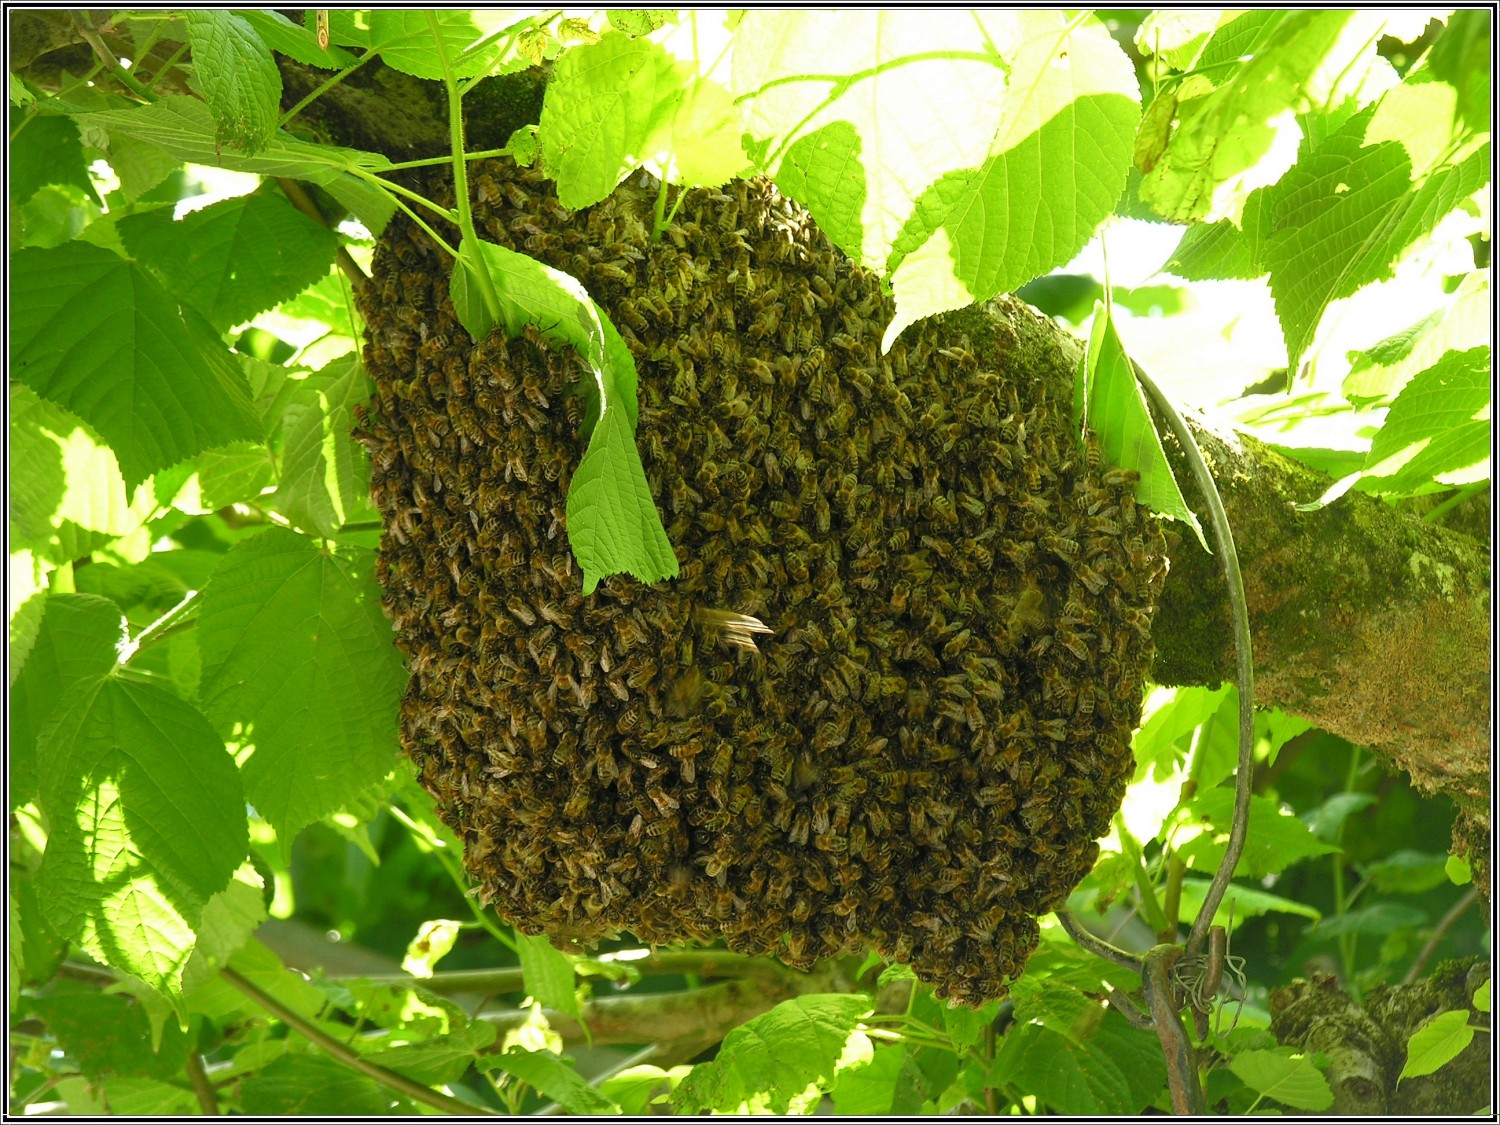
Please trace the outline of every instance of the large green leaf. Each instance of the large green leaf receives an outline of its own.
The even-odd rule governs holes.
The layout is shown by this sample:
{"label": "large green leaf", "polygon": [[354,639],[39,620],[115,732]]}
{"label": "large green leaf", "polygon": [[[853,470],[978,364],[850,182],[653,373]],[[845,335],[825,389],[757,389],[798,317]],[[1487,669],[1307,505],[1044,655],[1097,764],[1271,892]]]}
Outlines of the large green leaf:
{"label": "large green leaf", "polygon": [[276,509],[302,529],[327,537],[333,537],[352,514],[368,507],[368,462],[362,450],[357,449],[351,435],[354,407],[368,400],[368,380],[358,356],[348,356],[294,384],[290,397],[279,409],[283,428],[281,477],[275,500]]}
{"label": "large green leaf", "polygon": [[40,626],[25,665],[12,687],[9,721],[9,795],[12,809],[35,798],[37,785],[37,737],[64,696],[77,685],[108,672],[117,662],[117,647],[123,638],[123,624],[118,606],[104,598],[77,594],[52,594],[42,599]]}
{"label": "large green leaf", "polygon": [[192,50],[195,80],[206,98],[216,124],[217,142],[253,155],[267,147],[276,129],[282,88],[281,76],[267,47],[253,27],[234,11],[190,9],[184,13],[188,40]]}
{"label": "large green leaf", "polygon": [[343,1063],[323,1055],[285,1054],[245,1079],[240,1089],[241,1106],[246,1115],[264,1118],[294,1116],[351,1116],[369,1118],[391,1114],[390,1097],[382,1086]]}
{"label": "large green leaf", "polygon": [[320,550],[314,542],[285,529],[271,529],[235,545],[224,557],[203,595],[197,631],[203,659],[201,694],[206,714],[226,733],[239,729],[238,740],[255,747],[243,770],[248,799],[285,840],[310,821],[342,808],[355,795],[380,781],[390,769],[396,753],[396,709],[405,678],[389,626],[381,613],[371,551],[352,549],[335,554]]}
{"label": "large green leaf", "polygon": [[[905,1045],[878,1046],[868,1064],[846,1066],[838,1072],[829,1094],[838,1115],[872,1118],[893,1115],[918,1115],[924,1104],[925,1077]],[[968,1009],[958,1009],[970,1016],[976,1014]]]}
{"label": "large green leaf", "polygon": [[[1238,876],[1257,877],[1276,873],[1303,859],[1339,851],[1338,847],[1320,842],[1306,825],[1289,812],[1283,812],[1274,800],[1252,795],[1246,845],[1235,871]],[[1177,829],[1178,855],[1194,871],[1215,871],[1224,855],[1232,819],[1234,794],[1227,788],[1216,788],[1198,796],[1186,807],[1182,825]],[[1198,834],[1188,837],[1193,824],[1199,828]]]}
{"label": "large green leaf", "polygon": [[[490,242],[462,243],[452,279],[452,300],[459,319],[475,339],[481,339],[499,323],[513,337],[528,323],[538,326],[548,338],[575,348],[594,374],[590,415],[596,417],[585,454],[572,478],[567,499],[567,531],[572,551],[583,569],[583,592],[590,595],[604,576],[627,571],[647,584],[678,575],[678,565],[645,476],[633,435],[637,410],[637,375],[633,358],[607,316],[599,309],[574,277]],[[474,274],[485,268],[498,288],[501,306],[497,323],[481,302]]]}
{"label": "large green leaf", "polygon": [[991,1083],[1011,1086],[1036,1096],[1039,1101],[1063,1114],[1091,1116],[1139,1113],[1155,1100],[1167,1080],[1160,1046],[1154,1037],[1131,1028],[1117,1012],[1104,1011],[1096,1027],[1078,1043],[1046,1027],[1031,1023],[1016,1025],[1007,1034],[991,1068]]}
{"label": "large green leaf", "polygon": [[1415,376],[1396,399],[1371,446],[1360,487],[1390,493],[1414,491],[1433,482],[1446,485],[1460,485],[1488,479],[1490,472],[1492,389],[1491,354],[1488,345],[1446,354],[1437,364]]}
{"label": "large green leaf", "polygon": [[1228,1063],[1233,1073],[1259,1094],[1276,1100],[1295,1109],[1312,1112],[1326,1111],[1333,1105],[1333,1094],[1326,1079],[1308,1058],[1294,1053],[1288,1048],[1241,1051]]}
{"label": "large green leaf", "polygon": [[261,10],[247,9],[236,13],[253,28],[268,48],[305,64],[332,70],[347,67],[357,61],[353,55],[337,46],[319,47],[316,36],[306,28],[293,22],[274,10]]}
{"label": "large green leaf", "polygon": [[162,212],[129,217],[119,224],[121,236],[136,260],[155,269],[170,292],[200,310],[221,333],[295,295],[329,271],[338,243],[332,232],[309,219],[278,194],[257,193],[212,204],[174,223]]}
{"label": "large green leaf", "polygon": [[533,1051],[514,1046],[503,1053],[486,1057],[483,1062],[484,1067],[499,1069],[520,1079],[573,1114],[584,1115],[618,1115],[622,1110],[609,1097],[593,1087],[580,1075],[570,1061],[548,1051]]}
{"label": "large green leaf", "polygon": [[42,397],[51,399],[90,423],[115,451],[126,486],[133,487],[156,470],[180,462],[213,445],[261,436],[245,383],[230,355],[197,313],[178,304],[144,269],[98,246],[75,241],[49,250],[24,249],[11,256],[12,372]]}
{"label": "large green leaf", "polygon": [[545,936],[518,934],[517,939],[518,955],[527,992],[544,1007],[580,1018],[573,963],[565,954],[553,947]]}
{"label": "large green leaf", "polygon": [[1196,65],[1195,73],[1176,88],[1176,124],[1164,151],[1142,179],[1140,198],[1173,223],[1238,219],[1246,197],[1257,188],[1276,182],[1293,161],[1300,132],[1295,115],[1336,105],[1361,86],[1367,71],[1376,61],[1375,46],[1385,21],[1381,13],[1344,11],[1278,12],[1256,11],[1245,14],[1216,31]]}
{"label": "large green leaf", "polygon": [[24,120],[13,131],[9,155],[10,169],[9,194],[12,204],[25,204],[39,188],[46,184],[69,184],[79,188],[97,204],[101,202],[92,184],[77,125],[65,116],[37,116]]}
{"label": "large green leaf", "polygon": [[1363,403],[1388,401],[1400,392],[1415,375],[1433,366],[1450,351],[1463,351],[1489,343],[1490,334],[1491,295],[1489,270],[1481,270],[1465,275],[1457,290],[1443,307],[1368,349],[1353,356],[1351,369],[1343,384],[1343,393],[1352,402]]}
{"label": "large green leaf", "polygon": [[61,699],[38,739],[40,802],[51,829],[38,879],[49,924],[102,962],[137,976],[158,990],[176,994],[206,902],[227,885],[249,847],[244,795],[236,765],[201,713],[164,688],[107,674],[78,683]]}
{"label": "large green leaf", "polygon": [[870,1001],[862,995],[812,994],[785,1001],[726,1035],[713,1062],[698,1064],[673,1092],[673,1105],[679,1113],[806,1112],[831,1085],[839,1069],[871,1059],[872,1046],[868,1037],[857,1029],[857,1023],[871,1012]]}
{"label": "large green leaf", "polygon": [[69,563],[140,527],[152,514],[156,502],[151,487],[137,488],[133,496],[126,488],[115,454],[84,421],[37,395],[25,385],[11,385],[10,392],[11,501],[9,514],[13,548],[27,547],[39,558],[58,565]]}

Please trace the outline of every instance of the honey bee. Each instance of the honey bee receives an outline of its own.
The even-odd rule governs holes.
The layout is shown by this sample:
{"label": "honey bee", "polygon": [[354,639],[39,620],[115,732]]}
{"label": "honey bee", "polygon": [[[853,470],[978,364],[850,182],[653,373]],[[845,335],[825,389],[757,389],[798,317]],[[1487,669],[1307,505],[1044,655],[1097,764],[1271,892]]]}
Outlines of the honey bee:
{"label": "honey bee", "polygon": [[1042,592],[1034,581],[1028,580],[1019,591],[1014,608],[1007,620],[1007,638],[1013,647],[1018,645],[1027,634],[1041,627],[1046,623]]}

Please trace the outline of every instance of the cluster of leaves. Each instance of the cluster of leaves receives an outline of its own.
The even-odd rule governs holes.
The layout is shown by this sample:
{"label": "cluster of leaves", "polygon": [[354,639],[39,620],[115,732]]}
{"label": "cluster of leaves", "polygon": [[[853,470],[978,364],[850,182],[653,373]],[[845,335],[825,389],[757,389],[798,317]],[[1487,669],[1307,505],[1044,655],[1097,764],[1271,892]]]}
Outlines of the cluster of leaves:
{"label": "cluster of leaves", "polygon": [[[1456,12],[1404,74],[1381,60],[1379,36],[1421,32],[1379,13],[1156,15],[1138,30],[1157,91],[1142,123],[1136,66],[1101,19],[1060,13],[614,13],[592,20],[370,10],[297,25],[270,11],[122,13],[104,28],[77,17],[98,64],[47,89],[11,75],[12,342],[10,1015],[46,1025],[19,1056],[18,1098],[56,1097],[74,1112],[411,1112],[437,1086],[519,1110],[544,1097],[576,1112],[640,1111],[663,1096],[678,1110],[809,1110],[826,1094],[845,1112],[938,1112],[966,1104],[1100,1114],[1167,1105],[1159,1047],[1099,1000],[1138,981],[1068,945],[1054,927],[1005,1009],[950,1010],[913,985],[904,1013],[876,1014],[876,994],[798,996],[731,1033],[712,1062],[583,1080],[539,1015],[499,1027],[417,985],[298,978],[253,934],[268,914],[303,913],[428,975],[438,961],[518,965],[511,991],[567,1017],[621,965],[565,956],[502,928],[465,895],[456,846],[398,763],[396,709],[405,677],[378,605],[365,455],[348,434],[368,384],[357,353],[363,330],[340,258],[359,264],[394,211],[439,212],[388,181],[389,158],[303,139],[283,101],[277,54],[342,78],[374,61],[461,94],[482,79],[554,60],[542,121],[509,147],[549,171],[569,207],[594,203],[640,167],[677,189],[769,174],[845,251],[889,280],[898,307],[886,341],[919,318],[1011,290],[1069,260],[1117,208],[1147,206],[1188,228],[1171,267],[1180,277],[1268,277],[1294,370],[1333,304],[1384,278],[1488,185],[1488,15]],[[1357,988],[1394,978],[1451,895],[1441,825],[1418,837],[1413,799],[1373,798],[1374,780],[1352,768],[1340,792],[1308,764],[1337,742],[1276,712],[1261,716],[1259,756],[1277,782],[1258,793],[1232,903],[1237,945],[1261,967],[1209,1090],[1222,1105],[1321,1108],[1328,1090],[1315,1066],[1267,1036],[1264,993],[1314,956],[1331,956]],[[535,323],[578,350],[593,378],[592,441],[569,501],[569,533],[589,581],[620,570],[661,579],[675,567],[634,452],[635,370],[612,327],[576,282],[465,233],[455,252],[455,303],[474,334]],[[1078,909],[1132,901],[1157,933],[1193,909],[1224,850],[1234,752],[1234,692],[1185,689],[1158,697],[1136,742],[1140,774]],[[1349,483],[1397,496],[1488,479],[1487,273],[1471,271],[1445,306],[1350,361],[1348,401],[1385,414]],[[1111,316],[1097,317],[1078,401],[1115,463],[1141,470],[1143,503],[1191,520],[1161,458]],[[1412,1075],[1473,1031],[1450,1015],[1412,1044]],[[185,164],[252,175],[247,192],[199,205],[210,173]],[[305,869],[315,848],[336,849],[338,880]],[[109,967],[117,986],[107,992],[69,954]],[[1331,862],[1336,893],[1299,875]],[[1470,950],[1477,933],[1459,929],[1444,948]],[[328,230],[330,209],[357,221]]]}

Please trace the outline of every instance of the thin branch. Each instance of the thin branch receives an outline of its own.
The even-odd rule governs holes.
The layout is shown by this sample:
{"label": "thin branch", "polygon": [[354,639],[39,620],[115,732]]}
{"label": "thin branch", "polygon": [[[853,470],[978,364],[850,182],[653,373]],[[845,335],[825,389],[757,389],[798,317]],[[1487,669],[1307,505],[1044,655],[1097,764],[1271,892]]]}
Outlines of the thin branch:
{"label": "thin branch", "polygon": [[212,1117],[220,1115],[222,1111],[213,1085],[207,1074],[203,1061],[194,1044],[188,1050],[185,1061],[186,1072],[203,1115]]}
{"label": "thin branch", "polygon": [[[329,228],[330,224],[301,184],[291,178],[277,177],[276,182],[288,199],[299,210],[321,226]],[[336,260],[339,267],[349,279],[355,289],[357,298],[362,300],[365,296],[370,279],[354,260],[343,245],[339,245],[336,252]]]}
{"label": "thin branch", "polygon": [[221,977],[249,997],[259,1006],[345,1065],[406,1096],[417,1102],[453,1115],[498,1115],[494,1110],[442,1094],[395,1072],[370,1062],[353,1050],[324,1032],[232,969],[225,966],[219,970]]}
{"label": "thin branch", "polygon": [[1142,971],[1143,962],[1140,958],[1118,948],[1091,933],[1067,909],[1060,909],[1055,912],[1058,920],[1068,934],[1080,947],[1097,956],[1137,973]]}
{"label": "thin branch", "polygon": [[1232,610],[1239,695],[1239,755],[1237,767],[1233,818],[1225,854],[1192,926],[1185,952],[1191,956],[1201,952],[1214,916],[1226,892],[1244,848],[1247,833],[1253,768],[1254,730],[1253,664],[1250,628],[1241,572],[1231,529],[1217,485],[1182,415],[1138,363],[1131,364],[1143,389],[1166,418],[1183,449],[1201,495],[1208,506]]}
{"label": "thin branch", "polygon": [[103,62],[113,77],[146,101],[156,101],[155,96],[125,69],[103,41],[86,11],[75,11],[73,16],[80,35],[99,59]]}
{"label": "thin branch", "polygon": [[1469,890],[1454,904],[1437,924],[1429,938],[1413,962],[1403,979],[1402,984],[1409,985],[1419,979],[1444,937],[1456,922],[1478,899],[1478,889],[1471,885]]}

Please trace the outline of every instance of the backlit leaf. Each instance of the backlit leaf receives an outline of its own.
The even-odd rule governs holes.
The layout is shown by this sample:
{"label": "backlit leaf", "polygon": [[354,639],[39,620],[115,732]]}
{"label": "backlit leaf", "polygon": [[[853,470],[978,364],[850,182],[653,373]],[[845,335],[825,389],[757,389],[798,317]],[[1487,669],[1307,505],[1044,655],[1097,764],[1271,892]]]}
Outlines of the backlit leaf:
{"label": "backlit leaf", "polygon": [[251,25],[233,11],[195,9],[184,12],[188,39],[192,50],[195,76],[215,119],[217,142],[253,155],[265,148],[276,129],[282,85],[281,77],[269,50]]}
{"label": "backlit leaf", "polygon": [[285,839],[310,821],[341,808],[353,796],[383,779],[396,755],[396,707],[406,678],[374,584],[372,552],[352,547],[332,554],[290,530],[272,529],[236,544],[224,557],[203,595],[198,626],[203,665],[200,692],[206,714],[227,734],[242,725],[238,740],[255,746],[243,770],[248,799]]}

